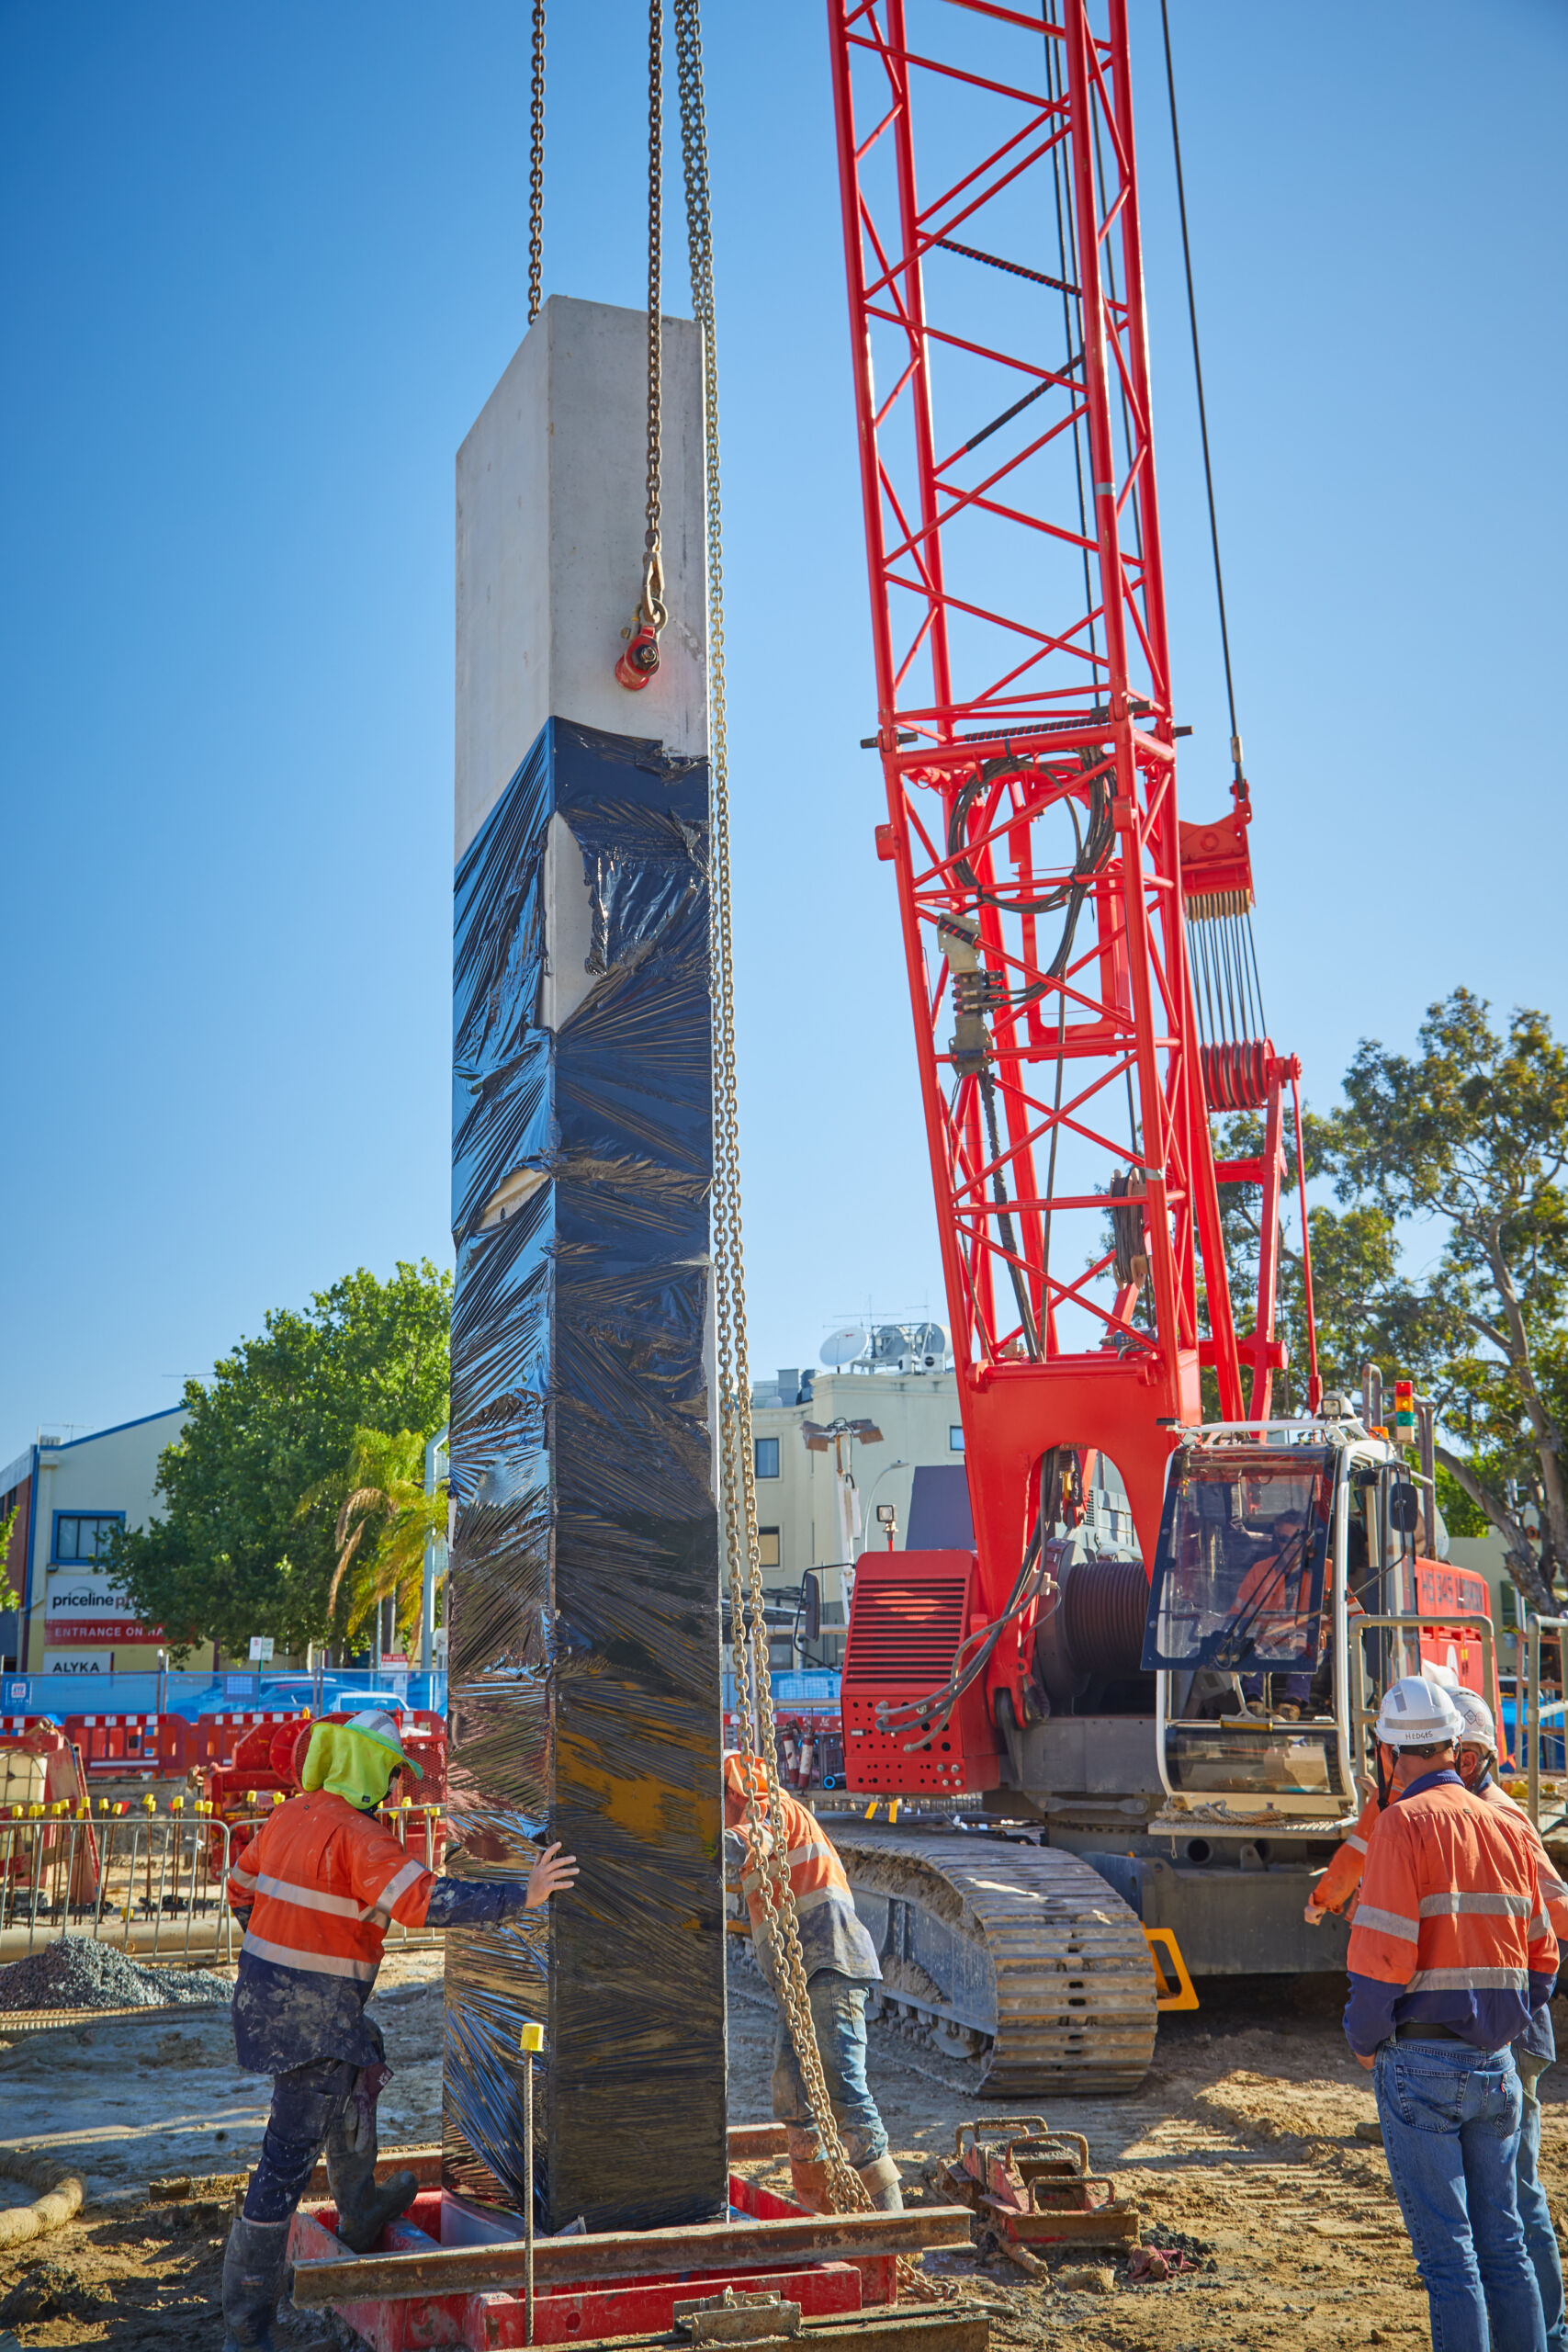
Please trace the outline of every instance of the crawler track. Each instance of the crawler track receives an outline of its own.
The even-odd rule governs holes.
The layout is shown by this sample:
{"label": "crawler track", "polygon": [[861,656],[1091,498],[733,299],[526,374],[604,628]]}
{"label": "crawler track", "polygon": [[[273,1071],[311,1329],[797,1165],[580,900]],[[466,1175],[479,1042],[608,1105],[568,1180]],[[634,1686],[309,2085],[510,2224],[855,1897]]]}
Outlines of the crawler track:
{"label": "crawler track", "polygon": [[950,1833],[879,1834],[868,1825],[840,1831],[835,1823],[833,1838],[882,1960],[886,1995],[921,2015],[946,2021],[978,2056],[987,2095],[1016,2098],[1132,2091],[1141,2083],[1152,2060],[1156,2025],[1155,1977],[1141,1927],[1134,1912],[1087,1861],[1065,1850]]}

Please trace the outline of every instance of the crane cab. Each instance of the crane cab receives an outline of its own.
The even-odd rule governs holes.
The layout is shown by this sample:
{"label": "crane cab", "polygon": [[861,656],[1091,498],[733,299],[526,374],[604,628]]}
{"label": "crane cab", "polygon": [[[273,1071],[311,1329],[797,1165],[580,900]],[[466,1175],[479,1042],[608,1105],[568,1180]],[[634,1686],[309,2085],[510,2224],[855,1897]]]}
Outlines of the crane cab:
{"label": "crane cab", "polygon": [[[1490,1647],[1461,1630],[1430,1623],[1357,1631],[1360,1619],[1427,1617],[1439,1577],[1457,1619],[1487,1611],[1485,1584],[1420,1555],[1425,1526],[1418,1491],[1395,1447],[1355,1422],[1309,1422],[1194,1430],[1173,1454],[1151,1584],[1143,1664],[1155,1677],[1156,1767],[1171,1809],[1217,1818],[1269,1815],[1307,1826],[1339,1819],[1356,1802],[1354,1773],[1365,1769],[1363,1684],[1441,1661],[1497,1706]],[[1356,1646],[1363,1645],[1364,1677],[1357,1672]]]}

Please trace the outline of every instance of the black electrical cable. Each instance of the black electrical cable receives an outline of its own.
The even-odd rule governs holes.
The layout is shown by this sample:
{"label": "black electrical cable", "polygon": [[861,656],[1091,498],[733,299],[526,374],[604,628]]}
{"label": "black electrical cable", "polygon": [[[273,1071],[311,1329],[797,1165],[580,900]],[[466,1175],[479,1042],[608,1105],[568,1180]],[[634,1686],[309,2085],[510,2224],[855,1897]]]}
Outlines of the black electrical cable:
{"label": "black electrical cable", "polygon": [[1160,0],[1169,107],[1195,379],[1222,646],[1230,722],[1233,765],[1237,783],[1243,780],[1242,754],[1235,704],[1203,385],[1174,76],[1168,0]]}
{"label": "black electrical cable", "polygon": [[[1006,896],[981,884],[964,851],[967,822],[976,797],[998,777],[1019,774],[1048,784],[1054,779],[1031,758],[1000,758],[983,763],[956,792],[948,819],[947,851],[957,876],[978,901],[1016,916],[1033,915],[1067,910],[1063,933],[1053,959],[1044,968],[1048,978],[1056,978],[1066,968],[1083,901],[1092,880],[1112,852],[1115,831],[1109,779],[1111,763],[1088,749],[1081,754],[1089,799],[1088,833],[1080,828],[1076,801],[1068,792],[1063,795],[1075,830],[1076,852],[1069,880],[1029,899]],[[1044,989],[1040,983],[1013,999],[1020,1003],[1034,1001]]]}
{"label": "black electrical cable", "polygon": [[1001,1163],[1002,1156],[996,1101],[996,1085],[991,1074],[982,1067],[977,1075],[982,1093],[993,1168],[993,1197],[999,1213],[998,1220],[1021,1327],[1032,1362],[1041,1361],[1041,1343],[1021,1268],[1017,1261],[1017,1243]]}
{"label": "black electrical cable", "polygon": [[[996,1622],[979,1629],[960,1645],[949,1683],[919,1699],[899,1702],[897,1707],[878,1707],[878,1726],[886,1733],[906,1729],[918,1721],[922,1724],[923,1737],[908,1744],[904,1752],[915,1752],[941,1734],[957,1703],[985,1670],[1003,1634],[1037,1596],[1048,1566],[1043,1552],[1044,1512],[1038,1519],[1005,1611]],[[957,1662],[971,1643],[983,1645],[962,1669]]]}

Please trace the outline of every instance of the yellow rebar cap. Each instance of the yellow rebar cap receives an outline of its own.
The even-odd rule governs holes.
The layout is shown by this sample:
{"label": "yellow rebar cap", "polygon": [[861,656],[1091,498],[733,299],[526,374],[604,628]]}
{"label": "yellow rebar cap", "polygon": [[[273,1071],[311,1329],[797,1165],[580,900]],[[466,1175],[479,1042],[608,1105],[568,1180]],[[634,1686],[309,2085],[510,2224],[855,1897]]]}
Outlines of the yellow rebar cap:
{"label": "yellow rebar cap", "polygon": [[544,2027],[541,2023],[530,2022],[522,2026],[519,2041],[519,2047],[523,2052],[535,2052],[542,2051],[544,2044]]}

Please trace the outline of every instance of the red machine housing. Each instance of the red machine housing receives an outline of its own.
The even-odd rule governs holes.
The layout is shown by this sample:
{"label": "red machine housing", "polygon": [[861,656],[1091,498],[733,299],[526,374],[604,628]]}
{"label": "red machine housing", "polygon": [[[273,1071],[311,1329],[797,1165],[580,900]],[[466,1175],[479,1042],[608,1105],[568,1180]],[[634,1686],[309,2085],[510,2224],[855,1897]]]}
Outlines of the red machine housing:
{"label": "red machine housing", "polygon": [[[1491,1688],[1485,1687],[1483,1647],[1472,1625],[1457,1623],[1452,1627],[1421,1628],[1418,1644],[1423,1663],[1450,1667],[1464,1688],[1475,1691],[1490,1707],[1501,1738],[1504,1729],[1500,1689],[1494,1649]],[[1456,1618],[1491,1617],[1490,1592],[1483,1575],[1448,1564],[1419,1558],[1415,1562],[1415,1608],[1417,1614],[1439,1616],[1451,1609]]]}
{"label": "red machine housing", "polygon": [[984,1625],[978,1559],[968,1551],[895,1552],[866,1551],[858,1564],[840,1687],[847,1783],[855,1792],[955,1796],[998,1786],[1001,1765],[982,1686],[978,1681],[962,1699],[937,1737],[929,1724],[885,1731],[877,1709],[918,1699],[947,1683],[964,1641]]}

